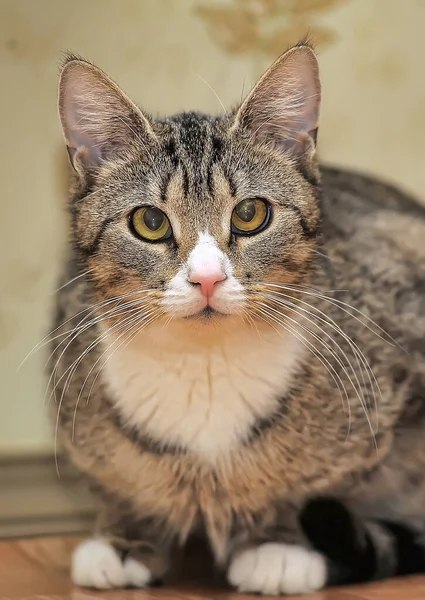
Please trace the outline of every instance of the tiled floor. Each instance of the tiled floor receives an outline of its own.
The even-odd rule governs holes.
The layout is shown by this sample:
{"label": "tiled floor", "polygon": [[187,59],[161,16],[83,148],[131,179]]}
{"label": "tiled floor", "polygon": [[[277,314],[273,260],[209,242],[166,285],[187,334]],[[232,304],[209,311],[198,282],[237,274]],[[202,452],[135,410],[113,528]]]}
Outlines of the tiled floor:
{"label": "tiled floor", "polygon": [[[137,591],[97,592],[73,588],[70,583],[68,572],[69,555],[77,540],[50,538],[44,539],[0,542],[0,600],[148,600],[156,598],[166,600],[245,600],[256,597],[236,594],[216,584],[206,584],[203,564],[193,560],[181,570],[185,575],[184,580],[170,586],[146,591]],[[412,578],[359,587],[328,591],[309,596],[310,600],[425,600],[425,578]]]}

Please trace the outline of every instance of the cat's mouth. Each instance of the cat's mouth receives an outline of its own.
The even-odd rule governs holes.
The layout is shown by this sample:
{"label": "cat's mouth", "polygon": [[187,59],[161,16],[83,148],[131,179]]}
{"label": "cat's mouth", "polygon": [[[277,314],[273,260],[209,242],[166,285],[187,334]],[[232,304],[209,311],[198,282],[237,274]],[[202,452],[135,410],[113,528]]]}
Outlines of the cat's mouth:
{"label": "cat's mouth", "polygon": [[224,314],[208,305],[201,310],[191,315],[186,316],[185,318],[188,319],[199,319],[210,320],[215,317],[220,316],[225,316]]}

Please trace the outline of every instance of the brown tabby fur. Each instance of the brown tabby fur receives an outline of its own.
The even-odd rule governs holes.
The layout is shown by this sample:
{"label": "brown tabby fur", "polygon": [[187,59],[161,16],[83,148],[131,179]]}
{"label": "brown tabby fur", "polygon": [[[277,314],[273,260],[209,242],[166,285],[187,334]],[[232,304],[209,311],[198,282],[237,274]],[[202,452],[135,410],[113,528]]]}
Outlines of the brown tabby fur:
{"label": "brown tabby fur", "polygon": [[[198,530],[206,534],[218,562],[225,564],[236,548],[269,540],[309,545],[298,516],[307,500],[321,494],[342,500],[364,524],[381,519],[397,521],[425,534],[425,447],[423,439],[425,424],[425,210],[396,189],[360,175],[317,166],[310,150],[295,160],[271,144],[254,138],[248,112],[235,127],[233,114],[217,119],[190,113],[159,121],[145,115],[140,123],[130,108],[124,109],[113,96],[109,110],[123,112],[138,134],[131,138],[112,117],[102,124],[104,140],[117,139],[124,148],[115,160],[112,151],[96,171],[83,169],[84,156],[71,155],[77,172],[71,198],[73,254],[63,281],[81,276],[58,293],[58,332],[72,331],[93,303],[137,290],[141,283],[154,290],[147,295],[156,307],[166,284],[196,244],[192,234],[207,223],[252,297],[253,337],[295,316],[311,330],[305,337],[340,377],[348,395],[340,394],[328,367],[308,351],[277,411],[258,422],[237,449],[211,463],[183,448],[175,447],[124,425],[98,369],[88,374],[103,350],[96,346],[78,365],[67,387],[62,375],[101,333],[96,324],[77,335],[57,363],[63,345],[54,356],[59,435],[74,463],[89,477],[104,506],[98,529],[120,548],[141,555],[157,577],[164,575],[170,549]],[[155,243],[137,251],[138,242],[127,233],[124,217],[154,180],[154,170],[163,180],[164,207],[180,221],[179,247],[167,253]],[[251,195],[259,180],[265,197],[272,196],[281,208],[270,234],[235,245],[221,230],[221,215],[228,210],[229,197],[242,198]],[[369,529],[383,563],[376,569],[380,576],[397,572],[394,543]],[[276,292],[267,282],[293,284],[288,294],[299,310],[295,313],[267,294]],[[316,316],[324,313],[326,322],[304,322],[305,301]],[[353,349],[354,342],[365,355],[373,376]],[[263,301],[268,317],[258,311],[255,299]],[[337,358],[329,350],[333,340],[338,343]],[[206,335],[220,336],[220,323]],[[99,75],[99,93],[105,95],[105,83]],[[331,320],[345,333],[344,337],[330,325]],[[352,371],[343,360],[344,352],[351,362]],[[89,378],[75,407],[85,377]],[[160,140],[152,143],[149,130]],[[328,341],[326,347],[313,334]]]}

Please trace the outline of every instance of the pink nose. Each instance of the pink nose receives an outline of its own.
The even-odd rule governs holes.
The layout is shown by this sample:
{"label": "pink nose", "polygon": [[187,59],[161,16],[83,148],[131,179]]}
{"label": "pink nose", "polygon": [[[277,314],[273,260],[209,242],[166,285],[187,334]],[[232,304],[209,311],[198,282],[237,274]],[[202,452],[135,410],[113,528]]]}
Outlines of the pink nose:
{"label": "pink nose", "polygon": [[192,272],[189,280],[191,283],[200,285],[200,290],[203,296],[207,298],[211,298],[214,292],[214,288],[215,284],[221,282],[226,278],[224,274],[219,271],[202,274],[203,273]]}

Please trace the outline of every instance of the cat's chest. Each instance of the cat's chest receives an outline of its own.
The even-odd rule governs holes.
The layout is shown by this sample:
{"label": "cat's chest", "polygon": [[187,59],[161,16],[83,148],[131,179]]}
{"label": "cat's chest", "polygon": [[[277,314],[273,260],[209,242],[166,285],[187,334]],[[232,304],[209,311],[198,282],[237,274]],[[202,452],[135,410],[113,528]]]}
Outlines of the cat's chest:
{"label": "cat's chest", "polygon": [[161,444],[185,448],[208,460],[213,460],[236,447],[247,438],[258,420],[265,418],[275,411],[278,403],[287,390],[301,351],[295,340],[270,335],[265,339],[253,334],[249,336],[231,336],[210,344],[194,344],[192,340],[186,346],[181,340],[158,344],[149,342],[152,338],[142,339],[128,347],[122,352],[110,355],[105,375],[117,407],[126,421]]}

